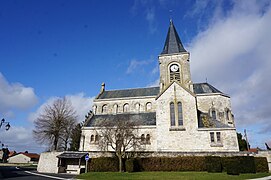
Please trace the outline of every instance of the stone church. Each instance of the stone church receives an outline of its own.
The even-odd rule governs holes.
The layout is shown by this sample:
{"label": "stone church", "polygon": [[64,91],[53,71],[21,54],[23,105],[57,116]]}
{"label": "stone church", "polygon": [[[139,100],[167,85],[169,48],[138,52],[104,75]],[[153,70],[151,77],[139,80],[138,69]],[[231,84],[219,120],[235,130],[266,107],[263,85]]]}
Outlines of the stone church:
{"label": "stone church", "polygon": [[139,132],[138,136],[145,141],[145,152],[177,152],[187,153],[204,152],[238,152],[239,150],[234,119],[232,111],[230,97],[213,86],[208,83],[193,83],[191,78],[190,67],[190,54],[184,47],[172,21],[171,20],[163,49],[158,58],[160,69],[160,82],[159,87],[150,87],[130,89],[112,90],[106,90],[103,83],[100,92],[95,99],[92,111],[86,117],[86,123],[82,129],[82,133],[80,145],[80,151],[99,152],[100,150],[97,144],[99,137],[95,128],[95,123],[104,119],[110,120],[126,117],[139,123]]}

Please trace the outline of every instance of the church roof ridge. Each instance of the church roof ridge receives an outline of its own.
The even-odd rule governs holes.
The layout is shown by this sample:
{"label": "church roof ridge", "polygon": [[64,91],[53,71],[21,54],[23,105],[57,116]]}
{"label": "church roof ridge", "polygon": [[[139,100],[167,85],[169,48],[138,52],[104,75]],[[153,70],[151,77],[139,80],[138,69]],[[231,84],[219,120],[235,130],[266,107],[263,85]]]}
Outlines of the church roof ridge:
{"label": "church roof ridge", "polygon": [[194,92],[196,92],[196,94],[200,94],[211,93],[224,93],[222,92],[210,84],[206,82],[202,83],[193,83]]}
{"label": "church roof ridge", "polygon": [[161,53],[161,55],[168,54],[172,54],[176,53],[187,52],[184,48],[179,36],[173,23],[172,18],[170,21],[170,24],[167,35],[163,50]]}
{"label": "church roof ridge", "polygon": [[95,99],[106,99],[117,98],[134,97],[141,97],[152,96],[156,96],[159,92],[160,88],[158,87],[146,87],[144,88],[138,88],[128,89],[112,90],[104,91]]}
{"label": "church roof ridge", "polygon": [[160,87],[158,86],[153,86],[151,87],[144,87],[132,88],[118,89],[105,90],[106,92],[113,91],[119,91],[132,90],[145,89],[158,88]]}

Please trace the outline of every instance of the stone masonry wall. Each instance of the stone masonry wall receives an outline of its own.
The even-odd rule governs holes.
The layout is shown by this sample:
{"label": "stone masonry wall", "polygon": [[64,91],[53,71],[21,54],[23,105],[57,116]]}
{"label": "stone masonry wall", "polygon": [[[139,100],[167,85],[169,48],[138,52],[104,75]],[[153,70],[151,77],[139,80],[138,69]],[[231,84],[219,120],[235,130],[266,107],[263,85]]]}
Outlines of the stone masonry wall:
{"label": "stone masonry wall", "polygon": [[[133,113],[146,112],[147,110],[147,103],[151,103],[151,109],[147,111],[151,111],[151,112],[155,111],[156,107],[155,101],[155,97],[138,97],[136,98],[122,98],[106,100],[95,100],[94,102],[93,109],[97,108],[96,109],[94,112],[94,114],[115,114],[116,112],[115,107],[116,109],[116,104],[117,106],[117,113],[123,113],[123,106],[126,104],[128,104],[129,108],[128,107],[128,112]],[[102,112],[102,108],[105,104],[107,107],[107,112]]]}
{"label": "stone masonry wall", "polygon": [[[223,128],[225,129],[217,128],[199,129],[197,119],[196,99],[192,94],[182,87],[176,83],[174,83],[158,98],[157,103],[157,151],[169,151],[176,152],[180,151],[185,152],[195,152],[208,151],[213,152],[218,151],[235,152],[239,151],[237,141],[235,128]],[[183,127],[176,127],[174,130],[170,125],[170,111],[169,104],[175,100],[175,97],[177,101],[182,102],[183,108]],[[210,132],[217,132],[221,132],[221,138],[222,144],[214,145],[211,144],[210,136]],[[173,95],[176,94],[176,97]]]}
{"label": "stone masonry wall", "polygon": [[[150,144],[142,143],[142,145],[140,149],[138,149],[136,150],[143,151],[155,151],[157,144],[156,146],[157,138],[156,140],[157,135],[156,134],[156,130],[155,126],[141,126],[138,130],[138,137],[140,138],[142,134],[144,134],[145,138],[148,133],[150,136]],[[91,142],[91,135],[99,135],[99,129],[84,127],[82,130],[82,134],[85,138],[84,144],[84,148],[82,145],[83,144],[81,141],[80,146],[80,151],[101,151],[99,146],[98,145],[96,141]],[[109,150],[113,150],[111,149],[109,148]],[[129,151],[132,150],[131,148]]]}
{"label": "stone masonry wall", "polygon": [[64,152],[43,152],[42,154],[41,152],[40,158],[38,164],[37,170],[38,172],[47,173],[58,173],[58,158],[55,156],[57,156]]}

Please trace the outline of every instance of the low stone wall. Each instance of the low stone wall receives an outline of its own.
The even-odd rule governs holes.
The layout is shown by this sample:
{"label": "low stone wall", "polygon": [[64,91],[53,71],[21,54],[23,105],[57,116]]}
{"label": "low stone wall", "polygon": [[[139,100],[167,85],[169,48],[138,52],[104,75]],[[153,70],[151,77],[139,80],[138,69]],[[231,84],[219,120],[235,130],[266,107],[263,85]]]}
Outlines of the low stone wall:
{"label": "low stone wall", "polygon": [[41,153],[40,158],[38,164],[37,170],[38,172],[47,173],[59,173],[58,164],[58,158],[55,156],[57,156],[64,152],[43,152],[45,153]]}
{"label": "low stone wall", "polygon": [[[128,157],[169,157],[188,156],[219,156],[223,157],[236,156],[253,156],[253,154],[249,152],[156,152],[146,151],[144,152],[128,152],[126,153]],[[110,157],[114,156],[114,152],[108,152],[104,153],[95,151],[89,151],[89,156],[90,158],[105,157]]]}

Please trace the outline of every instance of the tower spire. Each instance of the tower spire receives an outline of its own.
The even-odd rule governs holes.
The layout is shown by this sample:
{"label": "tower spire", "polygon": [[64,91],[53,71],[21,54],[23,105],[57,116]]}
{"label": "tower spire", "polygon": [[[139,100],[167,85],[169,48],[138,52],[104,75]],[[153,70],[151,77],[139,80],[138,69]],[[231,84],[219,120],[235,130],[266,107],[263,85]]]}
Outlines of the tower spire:
{"label": "tower spire", "polygon": [[160,54],[170,54],[183,52],[187,52],[184,48],[177,32],[173,23],[172,19],[170,19],[170,25],[168,31],[167,36],[162,53]]}

